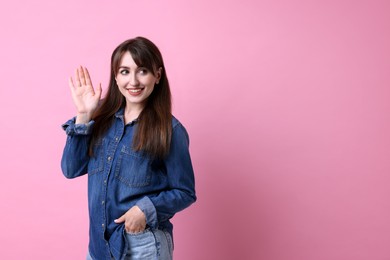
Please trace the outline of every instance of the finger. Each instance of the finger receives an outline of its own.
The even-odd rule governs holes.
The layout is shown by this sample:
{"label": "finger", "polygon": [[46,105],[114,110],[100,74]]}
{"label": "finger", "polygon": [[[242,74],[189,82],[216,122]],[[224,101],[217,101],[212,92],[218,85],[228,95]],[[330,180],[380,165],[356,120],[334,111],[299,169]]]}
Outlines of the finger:
{"label": "finger", "polygon": [[126,232],[131,233],[135,233],[135,229],[134,229],[129,226],[126,226],[125,224],[125,228]]}
{"label": "finger", "polygon": [[114,220],[115,223],[123,223],[125,220],[125,218],[123,214],[120,218]]}
{"label": "finger", "polygon": [[132,226],[127,226],[127,227],[125,226],[126,231],[132,233],[137,233],[141,231],[139,228]]}
{"label": "finger", "polygon": [[141,226],[130,226],[126,228],[127,231],[131,233],[137,233],[141,232],[145,230],[146,229]]}
{"label": "finger", "polygon": [[79,71],[80,81],[82,85],[86,85],[85,77],[84,72],[84,70],[82,66],[81,65]]}
{"label": "finger", "polygon": [[76,91],[72,78],[70,77],[68,81],[68,82],[71,92],[72,97],[74,96]]}
{"label": "finger", "polygon": [[81,87],[80,76],[79,72],[79,68],[77,68],[75,74],[76,85],[77,87]]}
{"label": "finger", "polygon": [[95,94],[98,95],[99,99],[101,98],[102,91],[102,87],[100,82],[99,85],[96,89]]}
{"label": "finger", "polygon": [[75,88],[74,83],[72,77],[69,77],[68,81],[69,87],[73,90]]}
{"label": "finger", "polygon": [[84,72],[85,80],[85,81],[87,85],[91,85],[92,87],[92,84],[90,76],[88,71],[86,67],[85,67],[83,71]]}

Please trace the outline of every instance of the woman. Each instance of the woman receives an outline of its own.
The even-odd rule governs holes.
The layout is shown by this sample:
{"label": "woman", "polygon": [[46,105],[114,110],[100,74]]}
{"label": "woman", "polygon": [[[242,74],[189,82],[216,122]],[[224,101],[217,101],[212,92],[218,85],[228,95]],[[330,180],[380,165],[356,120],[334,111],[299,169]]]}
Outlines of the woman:
{"label": "woman", "polygon": [[185,128],[171,113],[171,93],[161,53],[151,41],[141,36],[124,42],[115,49],[111,58],[111,75],[107,95],[100,101],[102,90],[101,85],[94,89],[87,69],[80,66],[76,71],[75,79],[69,78],[69,84],[77,115],[63,125],[67,138],[61,164],[65,177],[74,178],[88,173],[88,199],[90,222],[88,259],[172,259],[173,244],[171,219],[175,213],[187,207],[196,200],[193,169],[188,148],[189,140]]}

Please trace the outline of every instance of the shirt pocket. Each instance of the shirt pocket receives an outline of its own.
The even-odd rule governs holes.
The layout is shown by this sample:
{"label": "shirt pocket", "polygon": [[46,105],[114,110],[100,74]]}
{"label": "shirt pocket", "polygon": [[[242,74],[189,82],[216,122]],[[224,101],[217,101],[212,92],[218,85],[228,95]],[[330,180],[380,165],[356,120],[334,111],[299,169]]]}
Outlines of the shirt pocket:
{"label": "shirt pocket", "polygon": [[151,179],[150,160],[145,156],[140,153],[134,152],[130,147],[123,145],[120,152],[115,171],[115,178],[127,186],[132,188],[143,187],[150,185]]}
{"label": "shirt pocket", "polygon": [[90,157],[88,167],[88,175],[90,176],[102,171],[103,171],[104,167],[104,153],[103,144],[104,140],[101,140],[95,144],[93,148],[93,155],[94,156]]}

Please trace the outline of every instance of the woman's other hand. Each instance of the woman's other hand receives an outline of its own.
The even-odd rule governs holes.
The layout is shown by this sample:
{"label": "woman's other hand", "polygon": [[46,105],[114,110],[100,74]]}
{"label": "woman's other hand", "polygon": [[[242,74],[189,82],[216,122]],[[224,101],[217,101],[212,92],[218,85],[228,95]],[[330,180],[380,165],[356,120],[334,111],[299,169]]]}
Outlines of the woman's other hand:
{"label": "woman's other hand", "polygon": [[119,218],[114,220],[115,223],[121,223],[125,222],[125,228],[126,232],[131,233],[138,233],[144,231],[146,227],[146,217],[145,215],[138,206],[133,206],[133,207],[129,209],[126,213]]}
{"label": "woman's other hand", "polygon": [[93,87],[89,73],[87,69],[80,66],[75,73],[75,82],[70,76],[69,81],[69,86],[71,90],[72,98],[77,110],[76,124],[84,124],[89,122],[92,118],[92,116],[98,105],[101,96],[102,90],[101,83],[96,90]]}

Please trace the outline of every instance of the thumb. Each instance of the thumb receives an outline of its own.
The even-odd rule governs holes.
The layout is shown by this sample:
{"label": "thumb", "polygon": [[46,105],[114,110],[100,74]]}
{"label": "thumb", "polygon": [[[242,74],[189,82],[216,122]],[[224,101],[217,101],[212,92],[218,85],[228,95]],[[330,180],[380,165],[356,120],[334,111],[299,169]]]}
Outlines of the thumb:
{"label": "thumb", "polygon": [[123,215],[119,218],[114,220],[115,223],[123,223],[125,220],[125,216]]}

